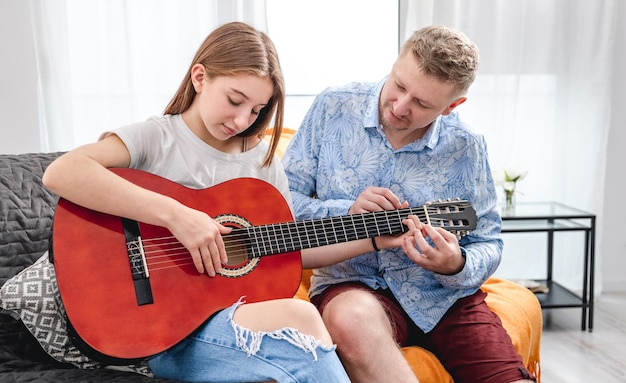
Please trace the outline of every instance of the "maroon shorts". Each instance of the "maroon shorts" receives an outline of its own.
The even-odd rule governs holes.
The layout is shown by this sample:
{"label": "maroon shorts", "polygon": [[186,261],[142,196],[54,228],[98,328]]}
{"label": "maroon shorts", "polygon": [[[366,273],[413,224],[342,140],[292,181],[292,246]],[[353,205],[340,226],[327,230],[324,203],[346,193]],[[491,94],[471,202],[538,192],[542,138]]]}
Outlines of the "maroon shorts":
{"label": "maroon shorts", "polygon": [[416,345],[422,347],[434,353],[457,383],[470,382],[500,383],[526,379],[535,380],[525,367],[510,338],[497,315],[491,311],[485,302],[486,293],[480,290],[470,296],[458,300],[447,312],[442,319],[431,332],[425,333],[408,317],[391,292],[387,290],[373,290],[363,284],[356,282],[348,282],[335,285],[325,289],[322,293],[311,298],[321,313],[329,301],[346,290],[353,289],[366,290],[377,296],[385,310],[395,331],[396,340],[401,346]]}

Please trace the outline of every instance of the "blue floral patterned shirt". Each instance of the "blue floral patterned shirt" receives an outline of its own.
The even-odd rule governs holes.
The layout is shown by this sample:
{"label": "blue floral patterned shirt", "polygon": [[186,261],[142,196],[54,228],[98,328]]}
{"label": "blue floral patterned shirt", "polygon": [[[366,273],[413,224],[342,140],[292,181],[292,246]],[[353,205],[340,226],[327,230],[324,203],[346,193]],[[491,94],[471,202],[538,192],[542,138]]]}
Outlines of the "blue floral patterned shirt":
{"label": "blue floral patterned shirt", "polygon": [[418,266],[407,257],[400,248],[368,253],[329,267],[314,270],[310,295],[318,294],[329,285],[347,281],[360,281],[373,288],[390,289],[413,321],[425,332],[431,331],[448,309],[460,298],[473,294],[496,269],[501,259],[502,241],[500,237],[501,219],[496,209],[496,195],[483,136],[471,131],[455,112],[437,119],[422,138],[397,150],[393,149],[379,126],[378,98],[385,80],[378,83],[353,83],[343,87],[327,89],[318,95],[288,147],[283,160],[293,198],[296,219],[300,220],[345,215],[360,193],[370,186],[387,187],[402,201],[408,201],[411,207],[417,207],[438,199],[457,198],[468,200],[476,211],[478,220],[476,229],[459,239],[467,260],[464,268],[456,275],[441,275]]}

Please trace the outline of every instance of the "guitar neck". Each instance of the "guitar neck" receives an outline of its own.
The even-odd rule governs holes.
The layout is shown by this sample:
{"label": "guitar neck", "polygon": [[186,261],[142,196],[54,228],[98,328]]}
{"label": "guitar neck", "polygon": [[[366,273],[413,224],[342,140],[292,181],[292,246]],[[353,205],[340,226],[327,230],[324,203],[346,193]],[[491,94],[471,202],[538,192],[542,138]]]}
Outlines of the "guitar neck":
{"label": "guitar neck", "polygon": [[398,234],[406,231],[407,227],[401,223],[408,215],[417,215],[423,222],[427,217],[424,207],[420,207],[340,216],[308,220],[247,227],[235,229],[228,235],[245,236],[250,257],[259,257],[317,247],[367,238],[390,234]]}

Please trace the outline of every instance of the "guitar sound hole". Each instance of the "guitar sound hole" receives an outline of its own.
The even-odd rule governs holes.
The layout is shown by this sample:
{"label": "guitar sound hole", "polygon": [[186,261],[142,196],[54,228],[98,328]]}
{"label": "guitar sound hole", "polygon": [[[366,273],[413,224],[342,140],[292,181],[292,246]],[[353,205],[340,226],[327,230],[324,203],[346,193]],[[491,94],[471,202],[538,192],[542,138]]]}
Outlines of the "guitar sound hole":
{"label": "guitar sound hole", "polygon": [[248,258],[247,249],[245,245],[245,241],[228,241],[226,248],[228,259],[226,266],[234,267],[242,264],[247,262]]}
{"label": "guitar sound hole", "polygon": [[258,259],[251,263],[248,257],[248,249],[246,245],[246,237],[242,236],[242,232],[237,229],[253,226],[246,218],[232,214],[222,214],[213,218],[222,225],[235,229],[231,233],[224,235],[223,238],[228,259],[226,266],[226,270],[221,274],[229,276],[236,276],[250,272],[259,260]]}

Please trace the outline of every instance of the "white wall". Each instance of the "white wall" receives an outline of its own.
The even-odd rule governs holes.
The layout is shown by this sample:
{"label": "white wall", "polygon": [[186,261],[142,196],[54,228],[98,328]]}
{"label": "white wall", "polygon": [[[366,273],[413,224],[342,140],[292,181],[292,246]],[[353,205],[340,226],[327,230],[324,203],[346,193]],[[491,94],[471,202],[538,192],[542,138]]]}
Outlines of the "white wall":
{"label": "white wall", "polygon": [[40,145],[38,126],[35,49],[28,1],[18,0],[0,0],[0,50],[2,59],[0,59],[0,115],[3,121],[0,125],[0,153],[13,154],[39,151]]}
{"label": "white wall", "polygon": [[[0,126],[0,153],[11,154],[40,151],[40,139],[37,126],[38,116],[36,97],[36,66],[28,1],[20,0],[0,0],[0,51],[2,55],[0,62],[0,113],[3,117],[3,122]],[[626,162],[626,97],[626,74],[623,70],[626,66],[626,49],[616,49],[616,59],[614,65],[614,84],[611,114],[611,126],[607,140],[607,159],[606,168],[597,170],[606,172],[606,183],[597,187],[604,195],[604,211],[598,213],[598,224],[604,235],[598,236],[596,250],[602,261],[596,265],[596,270],[602,273],[602,286],[596,286],[596,291],[626,290],[626,204],[621,201],[626,189],[626,173],[624,169]],[[622,2],[617,16],[619,26],[614,47],[626,47],[626,4]],[[594,126],[589,126],[589,134],[594,134]]]}

